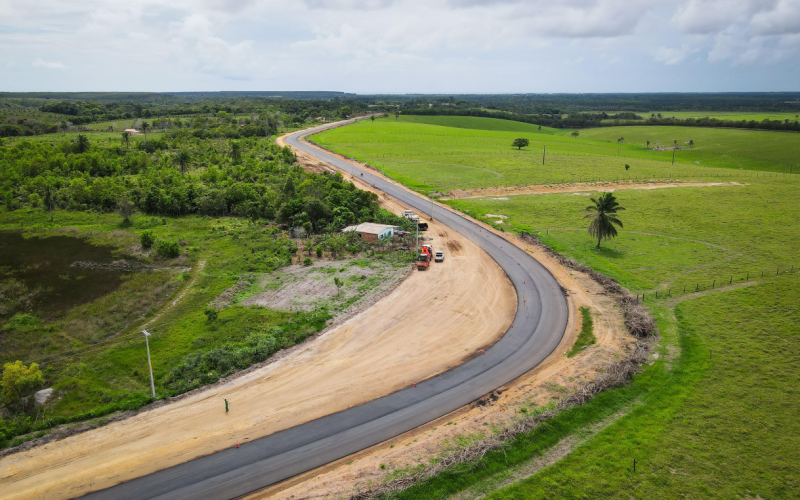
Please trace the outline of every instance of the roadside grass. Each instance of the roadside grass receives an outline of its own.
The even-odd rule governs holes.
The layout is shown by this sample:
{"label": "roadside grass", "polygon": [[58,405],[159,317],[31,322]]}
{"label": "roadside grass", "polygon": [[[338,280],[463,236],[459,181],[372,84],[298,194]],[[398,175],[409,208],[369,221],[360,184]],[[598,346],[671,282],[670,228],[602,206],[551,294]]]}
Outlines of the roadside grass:
{"label": "roadside grass", "polygon": [[[751,170],[798,174],[795,151],[800,150],[800,134],[679,127],[609,127],[581,130],[579,137],[572,137],[568,131],[543,128],[541,133],[532,125],[487,118],[402,116],[398,122],[393,117],[361,122],[329,130],[313,136],[313,140],[323,146],[371,165],[411,188],[427,194],[431,191],[449,192],[455,189],[600,181],[673,179],[702,180],[724,176],[736,181],[748,180],[765,174]],[[675,136],[680,143],[693,139],[696,145],[691,149],[678,151],[673,165],[671,151],[656,151],[645,147],[644,140],[661,141],[670,147]],[[516,137],[528,137],[530,146],[519,151],[510,145]],[[616,143],[618,137],[626,137],[625,143]],[[546,146],[546,158],[543,166],[543,151]]]}
{"label": "roadside grass", "polygon": [[580,310],[582,317],[582,327],[579,335],[572,347],[567,354],[568,357],[573,357],[589,346],[596,343],[596,338],[593,332],[593,321],[590,309],[587,307],[581,307]]}
{"label": "roadside grass", "polygon": [[[0,214],[0,230],[21,230],[35,236],[68,235],[87,238],[93,244],[115,245],[117,257],[134,258],[156,267],[170,267],[162,271],[130,273],[116,291],[54,317],[31,312],[23,322],[12,318],[0,327],[0,363],[22,359],[26,364],[35,361],[42,366],[48,385],[57,391],[44,408],[47,418],[36,419],[22,415],[0,424],[0,447],[8,445],[19,435],[46,429],[52,424],[138,407],[149,401],[149,376],[142,327],[148,323],[156,393],[160,399],[195,387],[171,385],[169,373],[197,352],[215,352],[224,354],[201,386],[264,358],[263,354],[294,345],[327,326],[335,301],[310,311],[287,311],[235,305],[220,310],[218,319],[210,323],[203,311],[209,302],[236,283],[243,273],[267,273],[299,260],[298,240],[289,239],[284,231],[232,217],[153,217],[134,215],[131,227],[123,228],[118,215],[56,211],[54,224],[49,222],[49,214],[39,210],[25,209]],[[164,261],[140,247],[138,235],[147,228],[160,239],[179,242],[182,256]],[[396,259],[388,247],[377,254],[366,250],[359,257],[363,265],[380,267],[406,265],[408,260]],[[269,334],[273,347],[236,359],[229,357]],[[358,289],[356,296],[363,296],[375,282],[355,278],[347,285]],[[322,259],[328,263],[332,258],[327,248]],[[188,272],[180,271],[185,265],[193,268]]]}
{"label": "roadside grass", "polygon": [[490,499],[584,498],[796,498],[800,489],[800,465],[796,458],[800,452],[800,424],[796,418],[800,369],[796,361],[800,313],[796,307],[800,292],[795,275],[771,279],[759,285],[726,293],[714,294],[678,305],[676,309],[682,336],[686,341],[672,379],[655,391],[663,393],[600,433],[597,438],[550,468],[518,484],[490,495]]}

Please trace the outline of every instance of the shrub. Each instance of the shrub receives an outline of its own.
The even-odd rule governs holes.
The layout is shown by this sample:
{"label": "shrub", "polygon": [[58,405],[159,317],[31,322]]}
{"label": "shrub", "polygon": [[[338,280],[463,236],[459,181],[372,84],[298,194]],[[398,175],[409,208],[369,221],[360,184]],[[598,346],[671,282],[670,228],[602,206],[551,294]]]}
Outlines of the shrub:
{"label": "shrub", "polygon": [[174,258],[180,255],[180,250],[179,246],[177,242],[159,241],[157,247],[157,251],[158,255],[164,258]]}
{"label": "shrub", "polygon": [[206,307],[203,311],[207,318],[207,322],[214,323],[218,318],[218,311],[216,308],[212,307]]}
{"label": "shrub", "polygon": [[142,247],[147,248],[151,248],[155,242],[156,238],[152,230],[147,230],[142,232],[140,236],[140,240]]}
{"label": "shrub", "polygon": [[308,257],[306,257],[303,261],[303,265],[305,266],[309,266],[312,265],[313,261]]}
{"label": "shrub", "polygon": [[37,363],[32,363],[27,368],[20,360],[13,363],[5,363],[2,378],[2,391],[4,399],[7,404],[17,403],[22,397],[29,394],[35,389],[44,385],[44,379]]}
{"label": "shrub", "polygon": [[317,245],[315,248],[316,256],[319,258],[321,258],[323,253],[323,249],[321,245]]}

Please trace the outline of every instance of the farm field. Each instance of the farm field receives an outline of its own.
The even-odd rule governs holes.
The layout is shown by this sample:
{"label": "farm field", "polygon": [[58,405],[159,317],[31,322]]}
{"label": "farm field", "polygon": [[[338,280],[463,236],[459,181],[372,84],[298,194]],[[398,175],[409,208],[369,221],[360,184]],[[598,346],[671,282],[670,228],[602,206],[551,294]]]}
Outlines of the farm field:
{"label": "farm field", "polygon": [[[643,297],[658,321],[661,334],[656,358],[630,385],[607,391],[585,406],[568,411],[511,443],[506,450],[488,454],[477,464],[460,467],[397,494],[393,498],[476,498],[487,493],[492,499],[565,498],[796,498],[800,492],[800,465],[792,458],[800,453],[799,429],[796,420],[800,368],[794,360],[800,341],[796,303],[800,294],[800,262],[794,250],[800,242],[800,211],[796,203],[800,179],[795,176],[738,177],[739,167],[779,169],[800,151],[795,134],[691,129],[696,149],[680,152],[702,163],[676,166],[688,181],[707,171],[731,174],[740,185],[618,191],[616,195],[625,210],[619,214],[625,225],[618,238],[603,243],[600,250],[585,228],[584,209],[600,187],[587,186],[586,192],[473,198],[447,201],[452,207],[492,224],[499,219],[485,214],[508,216],[495,226],[511,232],[527,231],[560,253],[612,277]],[[390,134],[380,121],[335,130],[341,144],[327,137],[339,152],[361,159],[369,153],[371,165],[384,166],[401,180],[409,176],[413,188],[439,187],[422,168],[401,170],[394,158],[449,156],[466,159],[468,152],[483,159],[482,167],[504,175],[513,171],[505,153],[490,154],[488,145],[509,144],[520,131],[504,132],[493,122],[484,133],[473,120],[465,131],[457,121],[450,132],[411,122],[403,133],[401,120]],[[604,151],[604,141],[621,134],[626,138],[623,154],[650,154],[638,141],[666,141],[688,129],[673,127],[620,127],[580,131],[580,136],[549,136],[550,143],[531,129],[529,139],[570,154],[569,143],[581,152]],[[537,470],[530,465],[564,438],[590,436],[549,467]],[[434,179],[450,179],[464,189],[479,184],[462,166],[452,166]],[[559,172],[568,177],[576,170],[601,172],[610,158],[600,154]],[[716,167],[706,167],[716,156],[700,148],[708,141],[711,152],[728,147],[727,159],[716,158]],[[637,171],[654,168],[641,159],[634,163],[622,156]],[[495,177],[494,185],[503,186],[502,177]]]}
{"label": "farm field", "polygon": [[741,112],[707,111],[649,111],[645,112],[637,112],[637,114],[646,118],[653,114],[657,114],[661,113],[663,117],[673,117],[678,119],[695,118],[703,118],[707,117],[722,120],[740,121],[745,120],[749,121],[752,120],[758,121],[767,120],[788,120],[793,121],[798,119],[798,114],[789,112],[785,113]]}
{"label": "farm field", "polygon": [[[473,189],[494,186],[521,186],[539,184],[632,179],[664,179],[701,180],[723,175],[739,180],[766,172],[797,173],[795,151],[800,150],[800,134],[762,134],[758,131],[736,131],[682,127],[615,127],[581,130],[578,137],[573,137],[570,131],[550,129],[506,120],[464,117],[400,116],[399,122],[393,117],[361,122],[315,135],[313,140],[319,144],[385,171],[387,175],[420,192],[446,193],[456,189]],[[646,148],[646,140],[666,146],[693,140],[695,147],[677,151],[672,165],[672,151],[657,151]],[[510,145],[518,137],[529,138],[530,146],[519,151]],[[772,142],[762,149],[765,136]],[[545,165],[541,161],[545,148]],[[625,141],[616,143],[621,136]]]}

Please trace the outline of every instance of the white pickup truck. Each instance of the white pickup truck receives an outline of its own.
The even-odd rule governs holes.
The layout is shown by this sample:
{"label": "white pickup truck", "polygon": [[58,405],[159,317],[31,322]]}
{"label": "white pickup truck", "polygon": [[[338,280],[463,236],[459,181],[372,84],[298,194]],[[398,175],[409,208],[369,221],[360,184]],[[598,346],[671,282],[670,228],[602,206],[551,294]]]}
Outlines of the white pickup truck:
{"label": "white pickup truck", "polygon": [[413,211],[409,210],[405,210],[403,213],[403,217],[410,220],[415,221],[419,221],[420,219],[419,218]]}

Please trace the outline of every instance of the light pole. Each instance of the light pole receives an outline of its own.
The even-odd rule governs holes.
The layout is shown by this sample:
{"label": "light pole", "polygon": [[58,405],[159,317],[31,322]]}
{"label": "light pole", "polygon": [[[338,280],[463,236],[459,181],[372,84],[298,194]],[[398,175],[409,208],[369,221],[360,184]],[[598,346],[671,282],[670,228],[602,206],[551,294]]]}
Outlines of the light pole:
{"label": "light pole", "polygon": [[434,200],[433,196],[436,191],[432,191],[430,192],[431,206],[430,213],[431,221],[433,221],[434,216],[433,212],[434,204]]}
{"label": "light pole", "polygon": [[147,354],[149,369],[150,377],[151,393],[153,398],[155,399],[156,395],[155,396],[154,383],[152,368],[149,346],[148,338],[151,334],[145,330],[141,330],[145,337]]}

